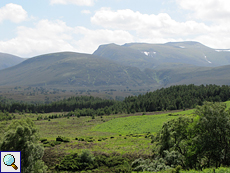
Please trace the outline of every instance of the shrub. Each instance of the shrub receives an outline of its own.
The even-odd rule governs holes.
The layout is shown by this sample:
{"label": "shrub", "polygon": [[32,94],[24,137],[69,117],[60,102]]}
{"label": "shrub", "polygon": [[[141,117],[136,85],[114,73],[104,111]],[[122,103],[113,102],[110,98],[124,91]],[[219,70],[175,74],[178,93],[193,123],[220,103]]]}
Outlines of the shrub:
{"label": "shrub", "polygon": [[56,141],[65,142],[70,142],[70,139],[65,137],[58,136],[56,139]]}
{"label": "shrub", "polygon": [[56,141],[61,141],[62,142],[63,141],[63,137],[59,136],[56,138]]}
{"label": "shrub", "polygon": [[84,141],[84,138],[79,138],[78,141]]}
{"label": "shrub", "polygon": [[65,138],[64,137],[63,142],[70,142],[70,139],[69,138]]}
{"label": "shrub", "polygon": [[43,143],[44,141],[48,141],[47,140],[46,138],[42,138],[39,140]]}
{"label": "shrub", "polygon": [[137,158],[134,162],[133,161],[131,165],[133,169],[133,171],[141,171],[141,172],[143,171],[156,172],[168,169],[170,169],[170,167],[166,165],[166,161],[163,159],[162,158],[152,161],[148,159],[145,160],[141,158],[138,159]]}
{"label": "shrub", "polygon": [[91,139],[88,139],[87,142],[93,142],[95,140]]}
{"label": "shrub", "polygon": [[94,168],[97,166],[94,166],[94,158],[92,154],[87,150],[83,151],[82,152],[79,156],[77,153],[76,153],[65,156],[65,157],[61,162],[60,164],[56,165],[55,169],[59,170],[70,171],[78,171],[89,170]]}
{"label": "shrub", "polygon": [[49,144],[44,144],[44,147],[51,147],[51,145]]}
{"label": "shrub", "polygon": [[48,141],[44,141],[43,144],[48,144],[50,142]]}
{"label": "shrub", "polygon": [[55,145],[58,145],[62,143],[59,141],[54,141]]}

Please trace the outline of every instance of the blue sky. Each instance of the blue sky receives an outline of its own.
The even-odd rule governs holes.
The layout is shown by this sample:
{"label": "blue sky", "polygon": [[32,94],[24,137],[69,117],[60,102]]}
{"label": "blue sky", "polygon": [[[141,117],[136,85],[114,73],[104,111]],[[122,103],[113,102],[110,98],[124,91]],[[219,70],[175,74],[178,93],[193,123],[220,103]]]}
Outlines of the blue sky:
{"label": "blue sky", "polygon": [[14,0],[10,1],[6,0],[0,0],[0,52],[8,53],[27,58],[42,54],[63,51],[73,51],[83,53],[92,53],[102,44],[115,43],[120,45],[132,42],[163,43],[173,41],[198,41],[212,48],[225,49],[230,48],[230,8],[230,1],[222,0],[139,0],[38,0]]}

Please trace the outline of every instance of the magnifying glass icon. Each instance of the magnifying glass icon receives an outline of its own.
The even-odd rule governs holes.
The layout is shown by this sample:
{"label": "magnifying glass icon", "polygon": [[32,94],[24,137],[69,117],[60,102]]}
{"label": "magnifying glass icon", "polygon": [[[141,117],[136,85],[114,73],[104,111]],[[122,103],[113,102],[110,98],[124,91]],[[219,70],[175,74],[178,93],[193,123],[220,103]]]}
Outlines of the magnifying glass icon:
{"label": "magnifying glass icon", "polygon": [[9,154],[8,154],[4,156],[3,160],[4,164],[8,166],[12,166],[16,171],[18,168],[15,164],[15,159],[13,155]]}

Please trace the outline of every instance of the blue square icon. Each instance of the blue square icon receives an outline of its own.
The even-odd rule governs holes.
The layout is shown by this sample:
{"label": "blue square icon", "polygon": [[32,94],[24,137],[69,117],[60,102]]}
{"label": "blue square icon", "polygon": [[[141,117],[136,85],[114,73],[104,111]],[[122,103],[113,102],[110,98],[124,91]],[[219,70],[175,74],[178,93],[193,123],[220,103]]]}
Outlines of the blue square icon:
{"label": "blue square icon", "polygon": [[0,151],[1,156],[0,173],[21,173],[21,151]]}

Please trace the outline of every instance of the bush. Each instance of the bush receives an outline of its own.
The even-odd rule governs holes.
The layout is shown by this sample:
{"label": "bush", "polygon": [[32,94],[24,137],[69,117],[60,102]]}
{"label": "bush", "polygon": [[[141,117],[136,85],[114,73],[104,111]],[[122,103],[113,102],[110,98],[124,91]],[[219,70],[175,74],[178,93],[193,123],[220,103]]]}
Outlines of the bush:
{"label": "bush", "polygon": [[70,139],[65,137],[58,136],[56,139],[56,141],[65,142],[70,142]]}
{"label": "bush", "polygon": [[51,141],[49,142],[51,146],[53,146],[61,144],[61,141]]}
{"label": "bush", "polygon": [[70,142],[70,139],[69,138],[65,138],[64,137],[63,142]]}
{"label": "bush", "polygon": [[47,140],[46,138],[42,138],[39,140],[43,143],[44,141],[48,141]]}
{"label": "bush", "polygon": [[92,154],[87,150],[84,150],[79,156],[77,153],[68,155],[62,160],[60,164],[56,165],[55,169],[59,170],[68,171],[78,171],[89,170],[95,168],[94,163],[94,158]]}
{"label": "bush", "polygon": [[170,169],[170,167],[166,165],[166,161],[163,159],[162,158],[154,160],[155,161],[152,161],[148,159],[145,160],[141,158],[138,159],[137,159],[133,162],[132,162],[131,166],[133,169],[133,171],[139,171],[144,172],[142,171],[156,172],[168,169]]}
{"label": "bush", "polygon": [[54,141],[55,145],[58,145],[62,143],[59,141]]}
{"label": "bush", "polygon": [[87,142],[93,142],[95,140],[91,139],[88,139]]}
{"label": "bush", "polygon": [[45,144],[42,146],[46,147],[50,147],[52,146],[48,143],[49,144]]}
{"label": "bush", "polygon": [[48,141],[44,141],[43,144],[48,144],[50,142]]}

